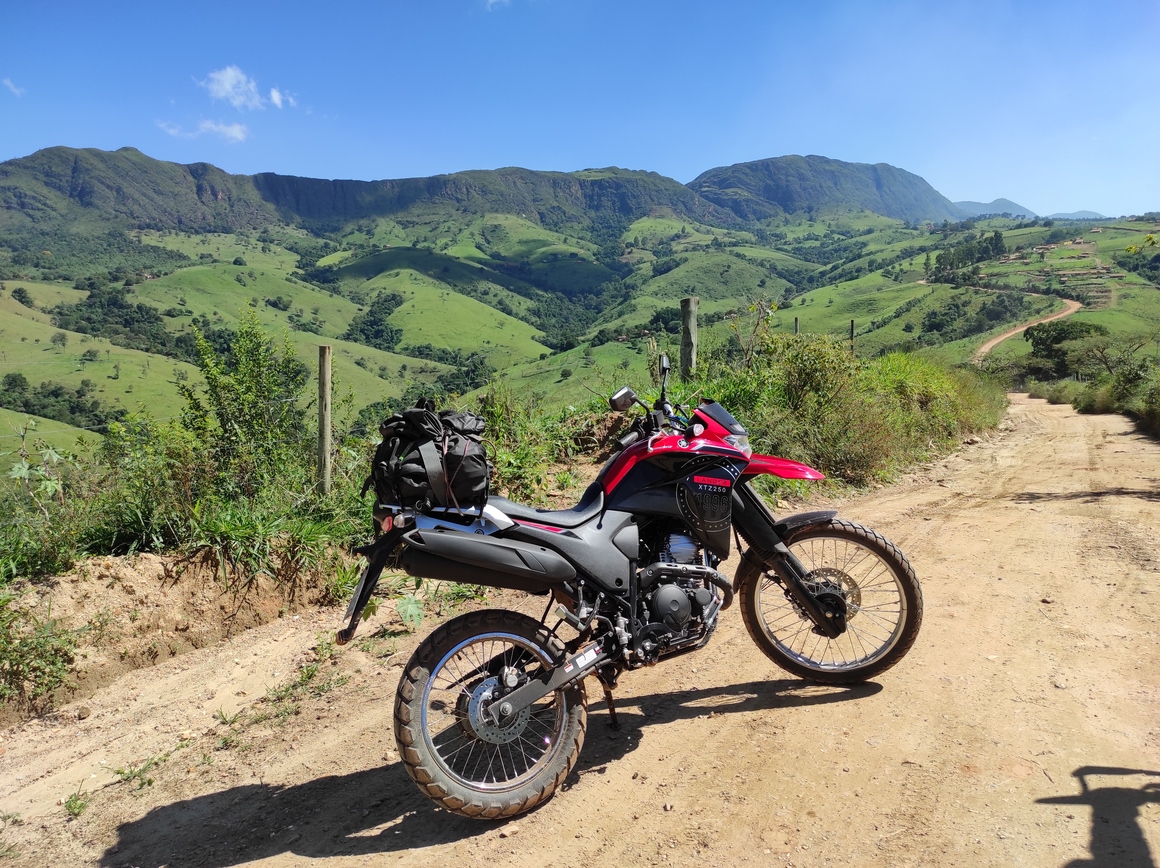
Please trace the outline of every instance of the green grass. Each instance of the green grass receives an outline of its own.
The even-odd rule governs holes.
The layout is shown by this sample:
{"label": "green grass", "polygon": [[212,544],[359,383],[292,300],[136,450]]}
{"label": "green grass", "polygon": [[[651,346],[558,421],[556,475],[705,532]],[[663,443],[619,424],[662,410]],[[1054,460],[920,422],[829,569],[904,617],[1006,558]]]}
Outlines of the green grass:
{"label": "green grass", "polygon": [[406,301],[390,315],[390,322],[404,331],[399,347],[429,343],[433,346],[483,352],[495,367],[503,367],[531,358],[537,358],[549,349],[536,340],[540,333],[532,326],[465,295],[428,276],[409,269],[396,269],[375,276],[364,285],[369,289],[399,292]]}
{"label": "green grass", "polygon": [[[546,397],[546,404],[550,406],[582,405],[592,398],[594,392],[598,395],[610,394],[610,386],[618,387],[625,384],[639,386],[650,381],[647,362],[647,354],[643,349],[643,340],[623,343],[612,342],[593,349],[590,356],[586,356],[587,344],[555,355],[545,360],[536,360],[513,366],[501,372],[502,379],[521,395],[540,393]],[[566,378],[560,376],[563,370],[571,370],[572,374]],[[625,360],[629,363],[627,369],[621,366]]]}
{"label": "green grass", "polygon": [[20,442],[18,432],[30,419],[35,423],[35,427],[28,437],[28,443],[31,448],[39,439],[58,450],[70,451],[76,448],[78,440],[83,437],[94,439],[95,435],[57,421],[0,408],[0,472],[6,473],[13,459],[10,454],[19,448]]}

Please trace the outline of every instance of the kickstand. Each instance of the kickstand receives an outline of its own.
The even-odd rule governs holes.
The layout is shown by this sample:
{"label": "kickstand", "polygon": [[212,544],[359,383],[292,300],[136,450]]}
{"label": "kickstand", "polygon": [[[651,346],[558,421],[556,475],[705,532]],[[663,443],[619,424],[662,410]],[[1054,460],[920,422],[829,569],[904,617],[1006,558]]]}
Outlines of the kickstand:
{"label": "kickstand", "polygon": [[610,722],[610,728],[615,731],[619,731],[620,728],[611,689],[604,685],[604,695],[609,714]]}

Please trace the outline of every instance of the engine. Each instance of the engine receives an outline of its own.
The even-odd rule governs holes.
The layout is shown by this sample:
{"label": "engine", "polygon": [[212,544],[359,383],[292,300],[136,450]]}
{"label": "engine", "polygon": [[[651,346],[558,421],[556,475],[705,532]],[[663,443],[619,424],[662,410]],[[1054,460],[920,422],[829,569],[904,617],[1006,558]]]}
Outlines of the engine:
{"label": "engine", "polygon": [[656,649],[658,653],[695,643],[708,636],[721,604],[721,597],[717,590],[723,583],[726,590],[730,587],[722,576],[706,563],[707,559],[699,543],[685,531],[664,534],[652,549],[656,560],[640,571],[643,604],[647,607],[650,624],[661,625],[667,630],[658,630]]}

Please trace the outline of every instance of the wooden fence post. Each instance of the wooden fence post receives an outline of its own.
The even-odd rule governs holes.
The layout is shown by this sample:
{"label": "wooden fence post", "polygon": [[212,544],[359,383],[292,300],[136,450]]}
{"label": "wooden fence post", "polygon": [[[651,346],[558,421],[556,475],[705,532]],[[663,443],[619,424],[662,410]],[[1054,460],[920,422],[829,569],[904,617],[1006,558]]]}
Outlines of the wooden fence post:
{"label": "wooden fence post", "polygon": [[799,317],[795,316],[794,321],[794,333],[795,335],[799,334]]}
{"label": "wooden fence post", "polygon": [[850,323],[850,338],[849,336],[850,343],[850,347],[852,355],[855,353],[855,321],[852,319]]}
{"label": "wooden fence post", "polygon": [[697,313],[699,302],[699,297],[688,297],[681,300],[681,317],[682,325],[680,355],[680,373],[683,381],[690,381],[696,367],[698,334]]}
{"label": "wooden fence post", "polygon": [[331,375],[332,347],[328,345],[319,345],[318,404],[318,431],[317,454],[318,489],[321,494],[326,495],[330,494],[332,469],[331,462]]}

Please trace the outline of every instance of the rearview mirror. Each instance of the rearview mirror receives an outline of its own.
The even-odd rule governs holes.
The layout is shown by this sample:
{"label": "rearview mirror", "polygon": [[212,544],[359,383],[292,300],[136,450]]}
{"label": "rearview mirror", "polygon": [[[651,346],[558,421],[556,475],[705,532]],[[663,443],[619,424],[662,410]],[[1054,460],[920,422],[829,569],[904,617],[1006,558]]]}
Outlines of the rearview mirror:
{"label": "rearview mirror", "polygon": [[659,361],[660,373],[662,377],[666,376],[672,368],[667,354],[661,354]]}
{"label": "rearview mirror", "polygon": [[612,410],[619,412],[624,412],[630,409],[637,401],[637,397],[634,391],[630,387],[625,386],[613,394],[609,400],[609,405]]}

